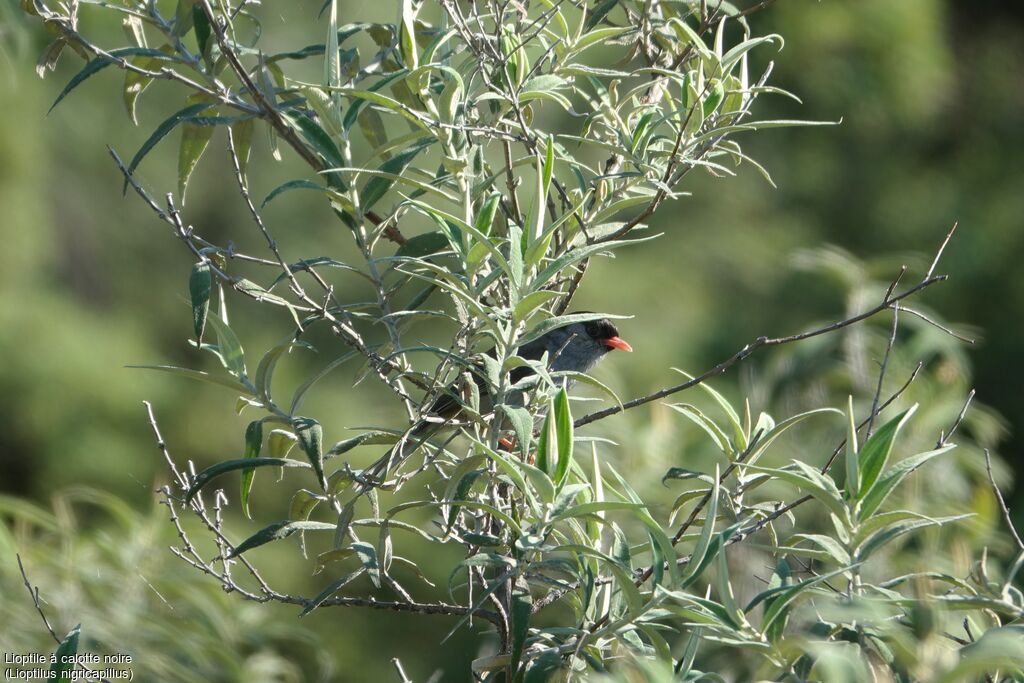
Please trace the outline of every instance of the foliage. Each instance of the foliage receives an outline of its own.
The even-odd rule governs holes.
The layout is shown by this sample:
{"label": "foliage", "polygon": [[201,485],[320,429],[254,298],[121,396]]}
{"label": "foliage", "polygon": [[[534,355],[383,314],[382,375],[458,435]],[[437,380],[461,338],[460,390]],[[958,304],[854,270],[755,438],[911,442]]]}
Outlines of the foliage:
{"label": "foliage", "polygon": [[[819,407],[776,418],[730,402],[706,382],[761,348],[799,342],[851,326],[877,312],[893,311],[892,351],[903,301],[938,281],[934,261],[917,284],[899,290],[897,278],[868,310],[804,334],[754,340],[715,369],[627,403],[591,377],[565,375],[516,355],[522,345],[561,325],[606,317],[598,313],[566,314],[591,260],[657,237],[644,234],[648,217],[681,194],[679,184],[694,168],[725,176],[743,162],[768,175],[737,142],[738,134],[809,122],[755,119],[751,109],[761,94],[788,94],[769,85],[771,65],[752,76],[751,55],[782,43],[781,36],[753,34],[745,16],[760,8],[691,2],[505,3],[401,2],[396,22],[341,24],[338,0],[323,4],[326,40],[302,49],[266,53],[254,8],[202,0],[179,0],[172,14],[152,3],[47,3],[29,0],[24,5],[57,35],[39,66],[45,72],[68,46],[88,60],[53,102],[55,107],[88,79],[112,66],[124,71],[123,102],[134,121],[139,98],[153,80],[171,81],[186,92],[181,108],[166,117],[128,162],[112,152],[126,183],[165,221],[196,259],[188,275],[193,344],[222,366],[211,371],[162,364],[147,367],[228,388],[237,396],[237,410],[257,413],[243,432],[244,453],[198,472],[177,466],[149,412],[174,481],[162,493],[181,538],[179,557],[245,598],[297,605],[303,615],[334,605],[452,616],[452,632],[484,622],[496,648],[473,662],[474,674],[489,680],[531,680],[596,673],[722,679],[703,663],[707,649],[729,650],[761,676],[799,680],[858,680],[876,671],[898,680],[1023,675],[1018,628],[1024,601],[1013,584],[1021,553],[1001,579],[990,579],[985,563],[969,580],[935,568],[898,576],[885,573],[884,554],[913,534],[964,519],[885,505],[914,470],[949,453],[959,418],[929,450],[905,449],[898,438],[914,407],[882,422],[878,415],[903,393],[882,401],[885,360],[868,410]],[[699,385],[720,417],[693,402],[670,406],[708,435],[721,460],[706,472],[672,467],[663,482],[684,487],[665,518],[605,457],[608,445],[576,434],[578,427]],[[225,129],[236,183],[270,255],[262,258],[207,239],[183,217],[185,191],[217,128]],[[327,435],[357,426],[302,410],[307,392],[343,363],[387,387],[402,429],[386,421],[332,444]],[[299,188],[322,196],[355,246],[355,258],[325,252],[284,255],[261,211]],[[330,579],[316,596],[297,596],[270,586],[258,567],[258,548],[294,536]],[[772,444],[796,424],[842,417],[846,441],[820,469],[800,459],[775,467],[762,460]],[[273,382],[277,365],[322,328],[329,328],[346,349],[287,396]],[[250,150],[265,135],[274,154],[287,147],[308,164],[310,176],[286,180],[258,203],[249,194]],[[251,364],[228,317],[228,304],[242,297],[266,306],[287,336]],[[173,131],[179,131],[177,192],[159,204],[135,175],[146,157]],[[736,578],[753,573],[730,559],[731,549],[764,530],[775,568],[764,589],[740,601]],[[97,11],[120,14],[131,44],[105,50],[80,33],[78,11],[94,4]],[[236,542],[221,518],[227,497],[210,485],[240,471],[239,502],[263,527]],[[575,419],[564,380],[593,382],[616,405]],[[280,471],[277,497],[291,498],[287,518],[271,522],[252,484],[268,467]],[[776,522],[806,503],[832,526],[786,533]],[[427,576],[418,558],[435,552],[453,558],[445,576]],[[444,342],[408,341],[425,319],[445,327]],[[194,542],[177,515],[193,512],[211,539]],[[443,396],[462,409],[439,424],[430,409]],[[955,636],[946,611],[968,611],[965,636]],[[387,450],[367,466],[351,464],[374,445]],[[304,62],[322,59],[322,77],[305,77]],[[516,384],[512,371],[529,364],[534,372]]]}

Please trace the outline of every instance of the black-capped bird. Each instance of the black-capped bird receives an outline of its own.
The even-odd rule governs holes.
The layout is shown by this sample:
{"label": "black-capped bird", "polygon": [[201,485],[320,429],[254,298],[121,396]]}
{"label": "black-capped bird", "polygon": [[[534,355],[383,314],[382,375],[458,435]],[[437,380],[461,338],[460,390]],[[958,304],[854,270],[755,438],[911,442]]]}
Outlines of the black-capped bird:
{"label": "black-capped bird", "polygon": [[[587,373],[606,355],[613,350],[632,352],[630,344],[620,337],[616,326],[607,318],[583,322],[575,322],[551,330],[539,337],[519,347],[517,355],[525,360],[539,363],[547,353],[547,370],[552,373],[563,372]],[[447,420],[455,418],[462,409],[455,387],[451,386],[430,405],[424,414],[434,419],[420,426],[413,433],[420,433],[436,422],[436,418]],[[494,408],[486,382],[479,376],[482,372],[473,375],[480,394],[480,409],[484,414]],[[520,382],[536,374],[533,368],[528,366],[518,366],[509,372],[510,387],[514,387]],[[525,401],[524,391],[513,389],[504,401],[511,406],[522,406]],[[567,388],[572,385],[573,379],[568,377],[564,380]]]}

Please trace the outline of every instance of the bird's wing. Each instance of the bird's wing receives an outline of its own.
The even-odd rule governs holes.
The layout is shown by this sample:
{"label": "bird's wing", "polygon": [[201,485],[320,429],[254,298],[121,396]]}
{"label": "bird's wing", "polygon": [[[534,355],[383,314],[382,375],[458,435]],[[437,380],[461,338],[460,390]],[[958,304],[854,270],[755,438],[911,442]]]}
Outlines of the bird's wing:
{"label": "bird's wing", "polygon": [[[446,386],[443,393],[439,395],[425,412],[426,414],[444,417],[453,417],[461,408],[461,404],[457,389],[454,384]],[[517,355],[525,360],[538,361],[542,358],[546,350],[546,344],[541,338],[519,347]],[[489,393],[485,376],[484,369],[479,365],[474,365],[471,369],[473,379],[482,397],[486,397]],[[520,366],[512,369],[509,375],[511,386],[536,373],[529,366]],[[494,356],[493,350],[488,350],[487,355]]]}

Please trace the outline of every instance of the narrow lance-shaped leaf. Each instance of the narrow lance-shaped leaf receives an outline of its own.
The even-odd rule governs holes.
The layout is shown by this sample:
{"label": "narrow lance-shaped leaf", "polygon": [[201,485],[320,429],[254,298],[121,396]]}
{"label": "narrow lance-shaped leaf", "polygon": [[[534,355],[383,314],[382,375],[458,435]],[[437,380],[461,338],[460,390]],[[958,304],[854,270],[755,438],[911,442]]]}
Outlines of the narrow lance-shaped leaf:
{"label": "narrow lance-shaped leaf", "polygon": [[955,444],[948,444],[938,449],[929,451],[905,458],[892,466],[879,477],[873,487],[861,500],[860,518],[864,520],[872,516],[895,488],[912,472],[936,456],[943,454],[955,448]]}
{"label": "narrow lance-shaped leaf", "polygon": [[543,472],[549,477],[551,476],[551,470],[552,454],[557,454],[557,438],[556,425],[550,403],[538,438],[537,447],[536,464],[538,469]]}
{"label": "narrow lance-shaped leaf", "polygon": [[[85,65],[67,84],[55,100],[48,111],[52,111],[72,90],[99,71],[115,63],[115,60],[104,57],[97,57]],[[112,50],[108,53],[113,57],[124,58],[135,56],[145,56],[167,61],[182,61],[179,57],[164,52],[160,50],[143,47],[128,47]]]}
{"label": "narrow lance-shaped leaf", "polygon": [[[144,158],[152,149],[155,145],[181,123],[191,117],[199,114],[212,106],[210,102],[202,102],[190,105],[176,112],[163,121],[143,144],[128,165],[128,175],[132,174]],[[123,192],[126,192],[129,184],[126,177],[123,186]]]}
{"label": "narrow lance-shaped leaf", "polygon": [[[149,86],[153,78],[128,69],[125,73],[122,98],[129,117],[133,124],[137,125],[136,106],[137,101],[142,92]],[[151,57],[138,57],[128,61],[131,65],[147,71],[152,71],[154,66],[158,65],[161,60]]]}
{"label": "narrow lance-shaped leaf", "polygon": [[198,4],[195,4],[192,9],[193,17],[194,31],[199,52],[209,62],[209,53],[208,49],[210,45],[211,27],[206,14]]}
{"label": "narrow lance-shaped leaf", "polygon": [[567,390],[563,387],[559,392],[554,401],[554,417],[558,459],[556,465],[554,478],[557,484],[561,482],[568,472],[573,453],[574,427],[568,400]]}
{"label": "narrow lance-shaped leaf", "polygon": [[884,425],[865,442],[858,455],[860,475],[860,495],[863,497],[868,495],[885,466],[890,455],[895,438],[902,427],[918,407],[916,403],[911,408],[896,416]]}
{"label": "narrow lance-shaped leaf", "polygon": [[158,365],[128,365],[127,368],[156,370],[227,387],[241,394],[252,395],[253,393],[250,388],[246,386],[233,377],[227,376],[220,376],[196,370],[174,366]]}
{"label": "narrow lance-shaped leaf", "polygon": [[243,179],[246,178],[247,167],[250,155],[253,135],[255,128],[255,119],[250,118],[238,122],[231,125],[231,130],[240,171]]}
{"label": "narrow lance-shaped leaf", "polygon": [[529,630],[530,617],[532,613],[532,601],[529,587],[524,580],[520,579],[516,584],[512,593],[511,627],[512,633],[512,641],[511,652],[512,658],[511,669],[517,672],[520,668],[520,661],[526,641]]}
{"label": "narrow lance-shaped leaf", "polygon": [[367,183],[360,195],[360,204],[363,210],[368,210],[378,202],[396,182],[395,178],[390,176],[401,176],[412,161],[427,145],[422,144],[393,157],[382,164],[379,170],[386,175],[374,175]]}
{"label": "narrow lance-shaped leaf", "polygon": [[212,275],[210,263],[205,260],[194,265],[191,271],[189,281],[189,287],[193,316],[194,331],[197,343],[201,343],[209,308],[209,303],[212,285]]}
{"label": "narrow lance-shaped leaf", "polygon": [[270,525],[258,531],[238,545],[228,554],[228,558],[236,557],[247,551],[275,540],[280,540],[300,531],[311,531],[315,530],[330,531],[335,530],[335,525],[330,523],[300,520],[296,521],[284,520]]}
{"label": "narrow lance-shaped leaf", "polygon": [[315,609],[337,591],[366,572],[365,568],[362,567],[355,571],[337,579],[330,584],[318,595],[311,601],[307,605],[299,615],[300,617],[306,615]]}
{"label": "narrow lance-shaped leaf", "polygon": [[77,655],[81,625],[82,624],[78,624],[70,631],[60,643],[54,654],[55,661],[51,665],[49,670],[52,676],[56,680],[74,680],[72,677],[75,667],[73,658]]}
{"label": "narrow lance-shaped leaf", "polygon": [[311,466],[306,463],[285,458],[269,457],[257,457],[255,458],[245,458],[226,461],[216,464],[204,470],[198,474],[185,494],[184,502],[189,503],[198,491],[213,479],[228,472],[243,469],[269,466],[284,467],[299,467],[306,468]]}
{"label": "narrow lance-shaped leaf", "polygon": [[322,489],[326,489],[327,484],[323,468],[322,435],[322,428],[319,422],[311,418],[300,417],[293,420],[293,427],[299,443],[309,459],[312,465]]}
{"label": "narrow lance-shaped leaf", "polygon": [[[255,420],[248,425],[245,432],[245,439],[244,458],[251,459],[259,457],[262,449],[263,439],[263,420]],[[251,518],[248,502],[255,472],[254,468],[243,471],[240,493],[240,498],[243,510],[246,516]]]}
{"label": "narrow lance-shaped leaf", "polygon": [[848,399],[848,430],[845,456],[846,476],[846,494],[848,499],[853,500],[858,499],[860,474],[858,460],[858,442],[856,421],[854,416],[853,399],[852,394]]}
{"label": "narrow lance-shaped leaf", "polygon": [[[232,374],[239,378],[243,385],[249,386],[245,362],[244,351],[235,333],[220,315],[214,315],[207,318],[208,323],[214,328],[218,341],[217,347],[226,369]],[[223,313],[223,306],[221,312]]]}
{"label": "narrow lance-shaped leaf", "polygon": [[704,559],[708,552],[711,542],[711,538],[714,532],[715,520],[717,515],[719,492],[719,468],[716,463],[715,472],[710,496],[705,511],[704,523],[696,544],[691,554],[688,573],[682,580],[681,588],[684,588],[699,578],[699,571],[705,566]]}
{"label": "narrow lance-shaped leaf", "polygon": [[413,0],[402,0],[401,7],[401,23],[399,31],[399,48],[405,66],[412,71],[418,67],[418,55],[415,37],[415,13]]}
{"label": "narrow lance-shaped leaf", "polygon": [[338,16],[338,5],[337,0],[330,0],[330,10],[328,22],[328,33],[325,48],[324,75],[323,82],[328,88],[335,88],[341,86],[341,68],[339,55]]}

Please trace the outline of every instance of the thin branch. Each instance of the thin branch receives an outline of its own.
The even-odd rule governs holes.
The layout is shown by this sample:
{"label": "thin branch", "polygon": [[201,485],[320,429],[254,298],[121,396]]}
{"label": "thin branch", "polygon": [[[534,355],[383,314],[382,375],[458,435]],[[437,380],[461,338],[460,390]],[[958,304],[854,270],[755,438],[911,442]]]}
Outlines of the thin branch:
{"label": "thin branch", "polygon": [[1019,550],[1024,551],[1024,542],[1018,532],[1013,523],[1009,508],[1001,492],[996,483],[991,465],[991,460],[989,450],[985,448],[984,452],[986,469],[987,475],[1000,507],[1004,520],[1016,543]]}
{"label": "thin branch", "polygon": [[945,445],[955,432],[962,422],[977,391],[973,389],[969,392],[965,401],[954,422],[948,430],[941,433],[935,447],[940,448]]}
{"label": "thin branch", "polygon": [[940,245],[926,274],[925,279],[931,278],[945,249],[951,240],[958,226],[958,222],[955,222]]}
{"label": "thin branch", "polygon": [[[908,378],[901,387],[888,398],[885,402],[873,409],[869,416],[857,425],[858,431],[865,427],[874,415],[875,417],[884,410],[908,389],[923,368],[923,362],[918,362]],[[831,468],[838,455],[842,452],[848,440],[844,437],[835,449],[821,470],[822,475],[827,473]]]}
{"label": "thin branch", "polygon": [[[29,579],[22,560],[20,553],[16,553],[16,557],[20,572],[25,586],[33,602],[34,606],[51,637],[59,646],[63,640],[59,637],[50,623],[42,607],[41,600],[38,588],[33,586]],[[75,662],[75,666],[90,674],[89,678],[95,678],[93,669],[80,662]],[[104,678],[96,678],[104,683],[110,683],[108,679]]]}
{"label": "thin branch", "polygon": [[391,659],[391,661],[399,677],[400,683],[413,683],[407,676],[399,659],[396,657]]}
{"label": "thin branch", "polygon": [[867,426],[865,433],[865,439],[870,438],[873,429],[875,417],[878,413],[878,406],[891,353],[897,337],[899,313],[900,308],[898,304],[892,306],[893,316],[891,331],[880,366],[876,388],[873,398]]}
{"label": "thin branch", "polygon": [[904,306],[900,309],[920,319],[952,337],[960,341],[970,344],[975,344],[975,339],[963,335],[950,328],[939,323],[923,313],[915,309]]}
{"label": "thin branch", "polygon": [[783,337],[770,338],[762,336],[746,345],[724,361],[699,376],[680,384],[668,387],[648,395],[627,401],[620,406],[614,406],[583,416],[574,422],[576,428],[624,411],[696,386],[713,377],[721,374],[762,347],[784,345],[835,331],[862,321],[936,283],[946,280],[947,275],[929,277],[898,295],[889,296],[877,305],[859,314],[810,331]]}
{"label": "thin branch", "polygon": [[[311,598],[281,593],[271,588],[255,568],[243,555],[236,555],[233,559],[241,562],[259,584],[259,593],[255,593],[238,584],[228,571],[220,572],[202,558],[184,530],[177,515],[173,497],[168,487],[163,487],[164,504],[168,506],[172,520],[184,545],[184,550],[172,547],[172,553],[195,568],[217,579],[227,592],[235,592],[247,599],[261,603],[271,601],[305,607],[348,606],[425,614],[456,616],[474,615],[479,616],[500,627],[501,619],[498,614],[486,610],[440,602],[421,602],[409,599],[399,600],[378,600],[373,597],[356,597],[338,596],[318,602]],[[222,534],[217,522],[208,518],[201,494],[196,494],[188,507],[214,535],[216,541],[232,551],[237,547]],[[162,436],[150,403],[144,402],[151,428],[170,470],[181,487],[188,488],[188,478],[181,474],[170,455]],[[227,557],[222,551],[220,558]]]}

